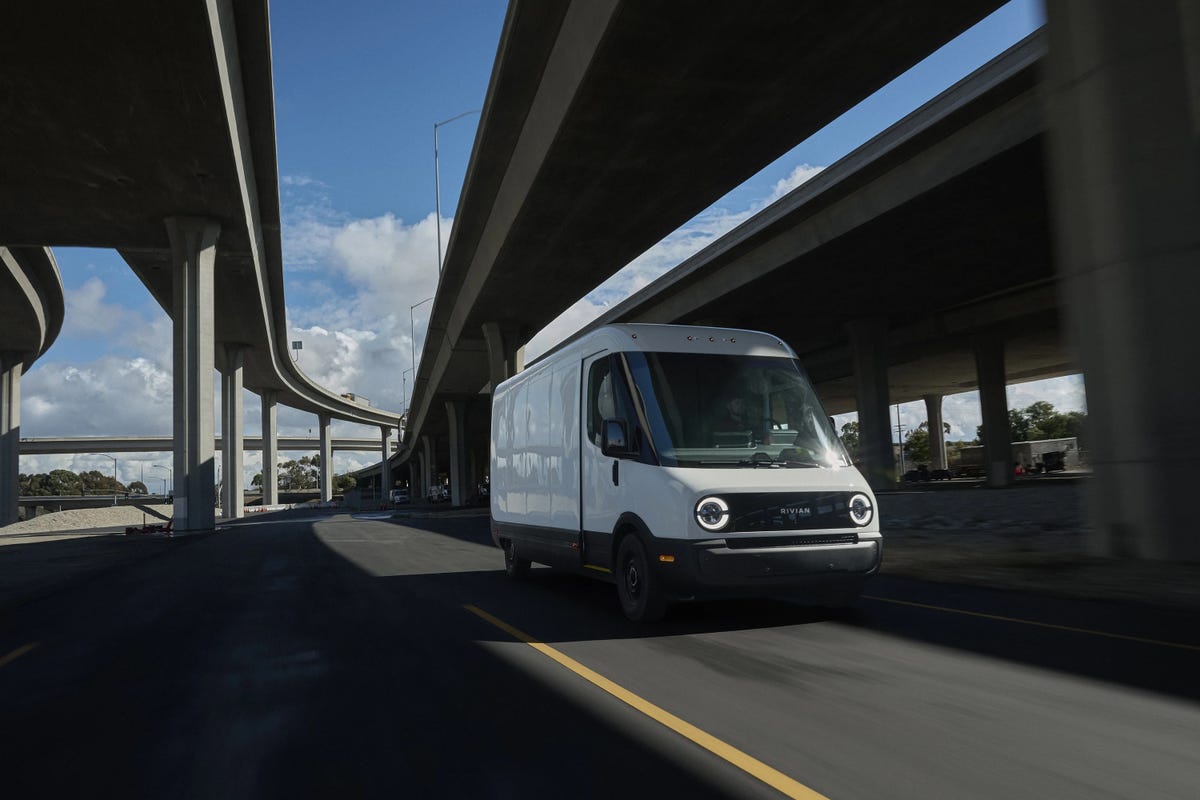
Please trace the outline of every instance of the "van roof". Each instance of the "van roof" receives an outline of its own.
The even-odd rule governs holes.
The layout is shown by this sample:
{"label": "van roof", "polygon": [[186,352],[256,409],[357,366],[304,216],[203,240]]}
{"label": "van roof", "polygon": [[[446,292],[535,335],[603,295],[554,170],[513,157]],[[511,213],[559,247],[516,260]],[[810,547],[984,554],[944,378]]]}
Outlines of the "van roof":
{"label": "van roof", "polygon": [[541,368],[555,363],[565,358],[582,358],[589,354],[605,350],[616,352],[640,351],[645,352],[700,352],[730,355],[749,355],[796,358],[794,351],[778,337],[763,332],[742,329],[702,326],[640,323],[615,323],[600,327],[560,344],[527,366],[524,373],[535,373]]}

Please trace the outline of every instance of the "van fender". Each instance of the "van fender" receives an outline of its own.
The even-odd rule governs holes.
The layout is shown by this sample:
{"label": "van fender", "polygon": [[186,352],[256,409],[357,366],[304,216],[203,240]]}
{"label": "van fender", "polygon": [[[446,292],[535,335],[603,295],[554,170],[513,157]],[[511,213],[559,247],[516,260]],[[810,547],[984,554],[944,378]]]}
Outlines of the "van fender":
{"label": "van fender", "polygon": [[655,547],[655,537],[646,523],[636,514],[632,512],[624,512],[618,518],[614,526],[609,557],[609,563],[615,565],[617,553],[622,539],[627,535],[638,535],[649,551]]}

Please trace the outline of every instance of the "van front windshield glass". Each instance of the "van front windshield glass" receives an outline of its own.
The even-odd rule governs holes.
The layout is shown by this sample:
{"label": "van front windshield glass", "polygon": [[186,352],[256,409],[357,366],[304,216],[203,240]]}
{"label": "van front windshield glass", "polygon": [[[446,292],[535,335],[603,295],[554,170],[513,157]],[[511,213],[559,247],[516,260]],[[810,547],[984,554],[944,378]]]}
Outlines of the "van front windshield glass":
{"label": "van front windshield glass", "polygon": [[683,353],[630,353],[625,354],[659,460],[665,466],[704,467],[847,467],[850,462],[809,381],[795,359],[777,357]]}

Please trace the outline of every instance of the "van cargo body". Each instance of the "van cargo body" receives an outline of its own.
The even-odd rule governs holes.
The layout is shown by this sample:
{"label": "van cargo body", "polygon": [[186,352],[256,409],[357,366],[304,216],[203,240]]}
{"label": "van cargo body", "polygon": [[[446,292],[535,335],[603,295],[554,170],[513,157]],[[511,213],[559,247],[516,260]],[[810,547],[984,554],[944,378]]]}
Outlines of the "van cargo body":
{"label": "van cargo body", "polygon": [[715,596],[792,595],[813,603],[842,605],[853,601],[880,564],[882,545],[874,495],[859,472],[852,466],[793,351],[776,337],[754,331],[686,326],[623,324],[604,326],[559,349],[494,389],[492,409],[490,495],[492,537],[504,551],[507,572],[520,576],[533,561],[614,581],[624,612],[634,620],[660,617],[668,602]]}

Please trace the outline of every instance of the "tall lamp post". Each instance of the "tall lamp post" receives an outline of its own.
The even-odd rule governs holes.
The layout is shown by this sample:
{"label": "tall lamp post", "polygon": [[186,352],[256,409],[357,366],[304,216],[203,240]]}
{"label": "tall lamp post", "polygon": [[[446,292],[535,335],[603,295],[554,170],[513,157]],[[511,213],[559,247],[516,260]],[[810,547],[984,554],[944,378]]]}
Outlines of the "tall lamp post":
{"label": "tall lamp post", "polygon": [[435,173],[435,191],[437,238],[437,264],[440,277],[442,267],[442,254],[440,230],[440,178],[438,156],[438,139],[437,132],[439,127],[469,115],[480,113],[479,109],[462,112],[441,122],[435,122],[433,126]]}
{"label": "tall lamp post", "polygon": [[415,371],[416,367],[415,354],[415,324],[413,312],[415,308],[433,300],[435,298],[431,296],[414,304],[410,305],[410,350],[412,369],[414,373],[414,389],[415,387]]}
{"label": "tall lamp post", "polygon": [[413,366],[402,371],[402,387],[403,401],[404,405],[403,410],[406,418],[408,413],[408,398],[406,386],[406,382],[407,374],[414,371]]}
{"label": "tall lamp post", "polygon": [[114,482],[113,491],[113,506],[117,506],[117,459],[111,455],[105,454],[97,454],[110,459],[113,461],[113,478]]}
{"label": "tall lamp post", "polygon": [[[169,467],[162,465],[155,465],[154,464],[155,468],[167,470],[169,473],[171,481],[171,489],[173,493],[173,469]],[[164,495],[166,490],[165,483],[164,485]]]}

